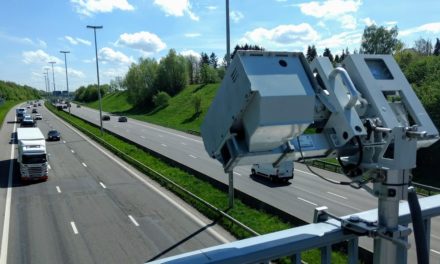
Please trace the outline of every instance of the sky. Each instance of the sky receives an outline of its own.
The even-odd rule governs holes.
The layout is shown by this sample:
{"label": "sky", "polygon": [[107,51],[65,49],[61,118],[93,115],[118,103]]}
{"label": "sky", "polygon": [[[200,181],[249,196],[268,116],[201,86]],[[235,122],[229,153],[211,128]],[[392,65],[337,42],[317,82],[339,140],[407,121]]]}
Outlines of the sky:
{"label": "sky", "polygon": [[[226,1],[210,0],[26,0],[1,1],[0,9],[0,80],[12,81],[42,90],[46,90],[44,73],[49,72],[51,91],[55,78],[55,90],[66,90],[65,57],[60,51],[70,51],[66,55],[70,92],[84,85],[97,83],[94,35],[93,29],[88,29],[87,25],[104,27],[96,31],[97,41],[100,83],[107,83],[118,77],[123,77],[132,63],[136,63],[143,56],[160,60],[173,48],[178,54],[199,56],[202,52],[210,54],[214,52],[220,59],[226,54]],[[374,24],[387,27],[398,26],[400,38],[408,48],[414,46],[414,41],[422,37],[435,43],[436,37],[440,38],[440,2],[436,0],[327,0],[306,1],[286,0],[230,0],[230,18],[231,50],[238,44],[255,44],[274,51],[305,51],[308,45],[315,45],[320,55],[326,46],[336,55],[346,48],[350,50],[359,49],[362,34],[365,27]],[[54,74],[48,61],[53,61]]]}

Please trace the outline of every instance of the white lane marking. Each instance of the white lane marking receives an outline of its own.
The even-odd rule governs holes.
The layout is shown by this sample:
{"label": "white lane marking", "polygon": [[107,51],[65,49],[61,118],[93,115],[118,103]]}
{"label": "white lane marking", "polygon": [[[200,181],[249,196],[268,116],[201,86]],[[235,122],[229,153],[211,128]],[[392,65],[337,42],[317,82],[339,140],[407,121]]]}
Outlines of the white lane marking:
{"label": "white lane marking", "polygon": [[74,234],[78,234],[79,233],[75,224],[75,222],[71,221],[70,223],[73,230]]}
{"label": "white lane marking", "polygon": [[303,201],[312,205],[316,206],[318,205],[314,203],[300,197],[296,197],[300,200]]}
{"label": "white lane marking", "polygon": [[432,237],[436,239],[440,240],[440,237],[439,237],[435,235],[431,234],[431,238]]}
{"label": "white lane marking", "polygon": [[56,189],[58,193],[61,193],[61,190],[59,186],[56,186]]}
{"label": "white lane marking", "polygon": [[146,139],[146,137],[144,136],[139,136],[143,139]]}
{"label": "white lane marking", "polygon": [[164,147],[167,147],[167,145],[165,144],[160,144]]}
{"label": "white lane marking", "polygon": [[129,133],[130,132],[127,128],[126,132]]}
{"label": "white lane marking", "polygon": [[181,142],[182,145],[188,145],[184,142]]}
{"label": "white lane marking", "polygon": [[130,215],[128,215],[128,216],[135,226],[139,226],[139,225],[135,219]]}
{"label": "white lane marking", "polygon": [[[9,167],[8,184],[6,196],[5,211],[4,215],[3,228],[1,245],[0,262],[2,264],[7,264],[7,258],[8,244],[9,236],[10,216],[11,208],[12,186],[12,179],[14,163],[15,149],[15,145],[11,143],[11,151]],[[15,133],[16,129],[16,116],[14,120],[13,132]]]}
{"label": "white lane marking", "polygon": [[71,151],[72,153],[76,153],[75,152],[72,148]]}
{"label": "white lane marking", "polygon": [[161,138],[163,138],[163,135],[159,135],[161,134],[157,135]]}
{"label": "white lane marking", "polygon": [[102,188],[106,189],[107,187],[101,182],[98,183],[102,186]]}
{"label": "white lane marking", "polygon": [[83,161],[82,165],[85,167],[87,167],[87,166]]}
{"label": "white lane marking", "polygon": [[190,154],[189,156],[195,159],[198,157],[195,156]]}
{"label": "white lane marking", "polygon": [[236,172],[233,172],[233,174],[235,174],[239,176],[241,176],[241,174]]}
{"label": "white lane marking", "polygon": [[430,249],[430,251],[436,254],[440,255],[440,252],[432,249]]}
{"label": "white lane marking", "polygon": [[195,139],[178,134],[174,133],[164,130],[155,127],[149,126],[141,123],[139,123],[143,121],[137,121],[133,122],[141,126],[161,132],[161,133],[165,133],[178,137],[193,141],[198,143],[202,143],[202,141],[200,140]]}
{"label": "white lane marking", "polygon": [[50,164],[48,164],[48,168],[50,171],[51,167]]}
{"label": "white lane marking", "polygon": [[[189,211],[179,203],[150,183],[143,177],[145,176],[140,175],[124,164],[110,154],[95,142],[88,138],[86,136],[76,129],[57,116],[53,116],[80,136],[86,141],[93,146],[102,153],[121,167],[125,169],[125,170],[147,186],[149,188],[154,191],[163,198],[180,210],[186,215],[199,225],[199,226],[204,227],[210,223],[206,223]],[[207,231],[221,241],[221,242],[226,243],[231,242],[231,241],[212,228],[208,228]]]}
{"label": "white lane marking", "polygon": [[65,143],[67,142],[63,140],[64,145]]}
{"label": "white lane marking", "polygon": [[335,196],[343,199],[347,199],[347,197],[342,196],[331,192],[327,192],[327,193]]}

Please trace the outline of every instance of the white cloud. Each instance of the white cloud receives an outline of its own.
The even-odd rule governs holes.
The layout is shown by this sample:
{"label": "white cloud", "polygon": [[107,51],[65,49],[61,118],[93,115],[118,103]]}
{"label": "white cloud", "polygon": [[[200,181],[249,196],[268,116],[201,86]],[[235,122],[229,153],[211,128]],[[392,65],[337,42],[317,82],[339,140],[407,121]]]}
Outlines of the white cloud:
{"label": "white cloud", "polygon": [[435,22],[437,23],[430,23],[415,27],[400,31],[400,35],[403,36],[407,36],[412,34],[421,32],[437,34],[440,33],[440,22]]}
{"label": "white cloud", "polygon": [[199,33],[187,33],[183,35],[186,36],[184,37],[191,38],[200,37],[202,35]]}
{"label": "white cloud", "polygon": [[149,53],[155,53],[160,51],[166,48],[166,44],[155,34],[148,32],[143,31],[131,34],[127,33],[121,34],[116,44],[121,44],[134,49],[138,49],[144,52]]}
{"label": "white cloud", "polygon": [[99,58],[103,63],[110,62],[115,62],[121,64],[129,65],[135,61],[131,58],[130,58],[121,52],[113,50],[113,49],[106,47],[103,48],[98,51],[99,57]]}
{"label": "white cloud", "polygon": [[201,58],[201,55],[197,52],[193,50],[183,50],[185,51],[181,51],[179,54],[186,57],[189,56],[193,56],[197,58],[197,59]]}
{"label": "white cloud", "polygon": [[362,3],[362,0],[326,0],[322,2],[313,1],[296,5],[298,6],[303,14],[326,20],[335,20],[341,23],[342,28],[347,29],[352,29],[356,28],[356,20],[353,16],[348,14],[357,12]]}
{"label": "white cloud", "polygon": [[211,11],[218,9],[218,6],[207,6],[206,8]]}
{"label": "white cloud", "polygon": [[[73,77],[80,78],[84,78],[85,76],[85,75],[82,71],[74,69],[75,68],[68,67],[68,74],[69,78]],[[61,76],[65,78],[65,67],[63,66],[54,66],[54,72],[57,76]]]}
{"label": "white cloud", "polygon": [[192,12],[191,7],[189,0],[154,0],[154,4],[158,6],[169,16],[174,16],[179,17],[184,15],[185,14],[189,15],[189,17],[193,20],[198,21],[199,17]]}
{"label": "white cloud", "polygon": [[38,39],[35,41],[27,37],[19,37],[3,34],[1,31],[0,34],[0,39],[3,39],[7,41],[19,44],[30,45],[37,47],[44,48],[48,47],[45,41]]}
{"label": "white cloud", "polygon": [[365,23],[366,26],[370,26],[374,24],[376,24],[376,22],[372,19],[368,17],[365,18],[361,20]]}
{"label": "white cloud", "polygon": [[242,18],[243,20],[244,16],[240,11],[234,11],[230,12],[230,18],[231,18],[233,22],[238,23]]}
{"label": "white cloud", "polygon": [[316,45],[318,48],[322,49],[326,48],[326,47],[331,49],[334,50],[335,54],[340,50],[344,49],[348,47],[352,49],[359,47],[361,42],[362,33],[356,32],[342,32],[342,33],[334,35],[328,38],[319,40]]}
{"label": "white cloud", "polygon": [[23,58],[23,62],[27,64],[47,64],[49,61],[53,61],[57,63],[63,63],[64,65],[64,62],[54,56],[52,56],[43,51],[44,50],[38,49],[40,50],[32,51],[26,51],[22,53]]}
{"label": "white cloud", "polygon": [[109,79],[113,79],[117,77],[120,77],[125,76],[126,72],[128,71],[128,67],[124,66],[123,67],[117,68],[108,68],[104,69],[101,71],[100,72],[102,75],[103,76]]}
{"label": "white cloud", "polygon": [[86,16],[90,16],[94,13],[107,13],[111,12],[115,9],[126,11],[131,11],[135,8],[130,4],[129,4],[127,0],[69,0],[73,5],[78,13]]}
{"label": "white cloud", "polygon": [[89,46],[91,45],[91,42],[80,38],[76,38],[69,36],[65,36],[64,38],[69,41],[70,44],[74,45],[78,45],[79,43]]}
{"label": "white cloud", "polygon": [[45,41],[38,39],[37,38],[38,45],[43,48],[46,48],[47,47],[47,43]]}
{"label": "white cloud", "polygon": [[249,32],[246,32],[244,36],[240,41],[240,43],[256,44],[262,46],[267,49],[277,47],[303,47],[303,46],[316,41],[319,39],[319,35],[308,23],[303,23],[298,25],[280,25],[276,27],[271,29],[261,28],[257,28]]}

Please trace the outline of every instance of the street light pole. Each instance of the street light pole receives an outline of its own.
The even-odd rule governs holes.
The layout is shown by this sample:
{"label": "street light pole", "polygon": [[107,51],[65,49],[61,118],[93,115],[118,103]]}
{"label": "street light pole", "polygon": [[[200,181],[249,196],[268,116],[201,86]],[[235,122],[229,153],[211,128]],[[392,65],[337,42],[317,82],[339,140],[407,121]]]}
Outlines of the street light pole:
{"label": "street light pole", "polygon": [[53,64],[57,63],[53,61],[47,63],[50,63],[52,66],[53,80],[53,91],[56,91],[55,85],[54,72],[54,68]]}
{"label": "street light pole", "polygon": [[226,66],[228,67],[230,63],[230,29],[229,20],[230,22],[229,15],[229,0],[226,0],[226,50],[227,54],[226,55]]}
{"label": "street light pole", "polygon": [[43,73],[45,81],[45,91],[47,95],[47,78],[46,73]]}
{"label": "street light pole", "polygon": [[69,85],[68,78],[67,63],[66,54],[71,52],[69,51],[60,51],[60,53],[63,53],[65,58],[65,65],[66,81],[67,95],[69,98]]}
{"label": "street light pole", "polygon": [[90,28],[94,30],[95,49],[96,62],[97,76],[98,93],[99,105],[99,113],[101,137],[103,134],[103,130],[102,115],[102,111],[101,94],[100,89],[99,72],[99,68],[97,50],[97,44],[96,33],[96,29],[101,29],[104,27],[102,26],[93,26],[87,25],[87,28]]}
{"label": "street light pole", "polygon": [[50,80],[48,70],[50,69],[47,67],[45,67],[47,80],[47,88],[48,96],[50,96]]}

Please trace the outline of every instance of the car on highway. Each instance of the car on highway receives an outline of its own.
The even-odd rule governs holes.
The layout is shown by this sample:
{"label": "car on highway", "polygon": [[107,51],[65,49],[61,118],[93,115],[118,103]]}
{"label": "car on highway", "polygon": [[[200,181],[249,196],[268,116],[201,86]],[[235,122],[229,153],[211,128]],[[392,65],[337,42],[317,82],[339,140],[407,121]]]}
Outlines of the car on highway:
{"label": "car on highway", "polygon": [[79,108],[82,106],[79,104],[77,104],[76,107]]}
{"label": "car on highway", "polygon": [[36,120],[42,120],[42,115],[38,113],[34,116],[35,121]]}
{"label": "car on highway", "polygon": [[36,126],[36,122],[33,118],[33,117],[29,115],[25,115],[22,121],[21,122],[21,127],[34,127]]}
{"label": "car on highway", "polygon": [[118,118],[118,122],[127,122],[128,121],[127,117],[123,116],[121,116]]}
{"label": "car on highway", "polygon": [[38,113],[37,109],[33,108],[35,109],[32,109],[32,113]]}
{"label": "car on highway", "polygon": [[102,118],[103,121],[109,121],[110,120],[110,116],[108,115],[103,115]]}
{"label": "car on highway", "polygon": [[55,130],[50,130],[48,133],[47,140],[50,141],[59,141],[61,137],[61,133],[59,131]]}
{"label": "car on highway", "polygon": [[38,103],[38,106],[41,106],[41,103]]}

